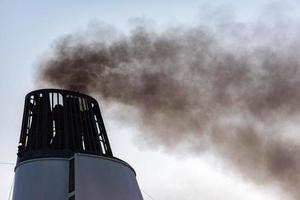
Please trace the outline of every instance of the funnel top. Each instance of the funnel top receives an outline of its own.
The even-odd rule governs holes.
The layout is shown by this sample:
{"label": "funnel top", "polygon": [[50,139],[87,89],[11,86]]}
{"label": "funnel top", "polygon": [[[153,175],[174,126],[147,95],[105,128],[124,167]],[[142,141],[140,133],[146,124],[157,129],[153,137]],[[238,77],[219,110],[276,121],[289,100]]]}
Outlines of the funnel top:
{"label": "funnel top", "polygon": [[42,89],[30,92],[26,95],[22,125],[18,151],[18,162],[34,158],[51,157],[70,157],[75,153],[84,153],[109,157],[113,157],[98,103],[95,99],[87,95],[77,92],[58,89]]}

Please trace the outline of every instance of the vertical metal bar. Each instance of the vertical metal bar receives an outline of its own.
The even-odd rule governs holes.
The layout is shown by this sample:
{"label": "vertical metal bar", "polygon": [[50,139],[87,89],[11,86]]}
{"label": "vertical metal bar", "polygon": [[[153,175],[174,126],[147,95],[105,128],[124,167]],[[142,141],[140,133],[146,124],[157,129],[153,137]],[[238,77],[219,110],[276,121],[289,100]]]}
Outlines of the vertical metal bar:
{"label": "vertical metal bar", "polygon": [[87,118],[89,130],[89,135],[91,147],[93,152],[99,154],[99,152],[96,146],[97,146],[96,143],[97,137],[95,132],[93,128],[93,122],[91,116],[92,109],[91,111],[90,106],[90,101],[87,99],[85,99],[86,106],[87,112]]}
{"label": "vertical metal bar", "polygon": [[101,142],[99,136],[100,132],[98,132],[98,130],[96,126],[96,122],[94,118],[94,111],[92,106],[91,103],[88,104],[90,112],[89,113],[89,118],[90,116],[89,121],[91,122],[93,130],[94,137],[97,143],[95,145],[96,149],[98,154],[103,154],[102,150],[101,149]]}
{"label": "vertical metal bar", "polygon": [[86,98],[82,97],[81,100],[82,100],[83,108],[84,117],[85,125],[85,129],[86,129],[85,133],[85,137],[87,141],[88,145],[87,146],[88,151],[92,151],[94,154],[95,150],[94,147],[92,143],[93,140],[92,135],[91,125],[90,121],[91,122],[89,118],[89,112],[87,104],[87,102]]}
{"label": "vertical metal bar", "polygon": [[[30,116],[29,118],[30,113],[30,109],[28,109],[27,124],[28,133],[26,134],[28,134],[27,139],[27,150],[29,151],[34,149],[34,144],[36,137],[34,137],[35,135],[38,131],[33,128],[36,128],[32,126],[32,122],[34,121],[34,124],[39,125],[37,124],[36,124],[36,120],[38,117],[37,113],[33,112],[35,111],[35,109],[33,106],[32,113],[32,121],[30,126]],[[33,104],[36,98],[37,101],[36,95],[32,95],[33,97]],[[30,103],[31,99],[31,97],[29,101]],[[37,106],[37,103],[36,104]]]}
{"label": "vertical metal bar", "polygon": [[[48,115],[46,107],[46,102],[44,100],[44,95],[43,97],[39,97],[41,103],[41,105],[37,107],[42,110],[40,111],[39,109],[38,112],[39,116],[43,118],[41,118],[42,122],[38,124],[41,124],[41,132],[43,137],[42,138],[42,149],[48,149],[48,142],[49,132],[47,124],[48,122]],[[51,130],[51,131],[53,135],[53,130]]]}
{"label": "vertical metal bar", "polygon": [[53,112],[54,104],[54,93],[53,92],[49,94],[51,94],[51,108]]}
{"label": "vertical metal bar", "polygon": [[51,120],[51,125],[52,131],[51,129],[52,135],[52,144],[49,146],[51,146],[55,145],[53,144],[53,140],[54,136],[53,138],[54,133],[56,130],[55,131],[54,112],[54,94],[56,93],[52,92],[48,94],[52,96],[51,97],[50,107],[52,119]]}
{"label": "vertical metal bar", "polygon": [[69,123],[70,123],[68,115],[69,111],[68,105],[67,101],[66,96],[65,94],[62,94],[63,108],[64,108],[63,111],[63,127],[64,131],[63,129],[64,141],[64,149],[66,149],[70,150],[71,148],[69,143],[69,139],[72,139],[69,136],[70,132],[69,131]]}
{"label": "vertical metal bar", "polygon": [[75,118],[74,105],[73,100],[73,96],[69,95],[68,102],[69,107],[70,105],[69,109],[70,107],[70,122],[71,122],[70,126],[70,130],[72,135],[74,147],[74,151],[76,151],[78,148],[77,142],[76,129],[75,125],[76,123]]}
{"label": "vertical metal bar", "polygon": [[24,104],[25,103],[24,107],[23,116],[22,124],[21,129],[21,133],[19,143],[20,144],[22,145],[19,145],[19,150],[18,148],[19,152],[17,153],[23,153],[26,149],[27,148],[26,141],[28,126],[28,121],[27,123],[28,119],[29,110],[28,101],[28,96],[26,96],[25,100]]}
{"label": "vertical metal bar", "polygon": [[[35,104],[35,105],[32,110],[32,122],[30,130],[30,134],[37,134],[39,136],[37,141],[38,145],[37,149],[39,149],[43,146],[42,145],[41,143],[43,134],[41,129],[40,128],[41,121],[40,118],[41,115],[39,111],[40,111],[41,102],[39,97],[35,94],[34,96],[33,94],[33,104]],[[40,134],[37,133],[41,132],[40,133]]]}
{"label": "vertical metal bar", "polygon": [[25,113],[29,113],[28,104],[28,98],[26,98],[24,103],[23,116],[22,122],[21,131],[19,142],[20,143],[25,144],[23,143],[26,132],[25,130],[27,129],[26,126],[27,128],[26,118],[27,120],[28,114]]}
{"label": "vertical metal bar", "polygon": [[95,104],[94,108],[96,108],[96,115],[98,119],[100,127],[101,133],[102,131],[102,136],[104,143],[104,145],[107,151],[108,156],[113,156],[109,142],[106,131],[102,117],[100,109],[97,102],[95,102]]}
{"label": "vertical metal bar", "polygon": [[[33,119],[34,115],[33,117],[34,112],[33,114],[34,110],[33,112],[34,108],[32,111],[31,122],[30,129],[32,129],[32,133],[31,131],[32,137],[35,136],[35,140],[34,144],[35,148],[36,149],[38,150],[40,145],[38,144],[40,144],[39,140],[42,134],[39,130],[38,127],[39,121],[39,117],[37,117],[36,126],[37,127],[34,131],[33,128]],[[34,101],[36,100],[33,100],[33,104],[34,106]],[[36,115],[39,115],[39,113],[36,113]]]}
{"label": "vertical metal bar", "polygon": [[77,109],[79,124],[78,122],[79,126],[80,140],[81,150],[84,150],[85,148],[85,139],[83,133],[83,119],[81,115],[81,109],[80,109],[81,107],[80,102],[81,104],[80,100],[81,102],[81,97],[77,96],[76,97],[78,104],[78,109]]}
{"label": "vertical metal bar", "polygon": [[41,129],[44,137],[43,138],[43,147],[44,149],[48,149],[50,146],[51,137],[52,139],[53,137],[53,124],[49,122],[51,121],[52,123],[53,119],[48,119],[51,118],[52,118],[50,111],[50,107],[49,92],[45,91],[42,91],[41,103],[42,103],[41,107],[42,109],[41,113],[42,120],[41,125],[42,123],[42,129]]}
{"label": "vertical metal bar", "polygon": [[76,150],[77,147],[76,142],[75,129],[74,125],[74,121],[73,117],[74,118],[72,101],[70,95],[67,99],[67,105],[69,112],[70,113],[67,113],[68,118],[70,122],[69,128],[70,132],[68,133],[70,136],[71,137],[73,150]]}
{"label": "vertical metal bar", "polygon": [[82,125],[81,128],[82,126],[81,137],[83,138],[84,146],[85,151],[88,151],[89,147],[87,134],[86,131],[87,133],[86,121],[83,102],[83,97],[78,97],[79,105],[80,120]]}
{"label": "vertical metal bar", "polygon": [[[61,149],[62,147],[62,134],[61,130],[62,131],[60,126],[61,126],[60,120],[62,120],[61,116],[58,116],[57,125],[55,125],[56,131],[56,135],[58,142],[58,147],[56,147]],[[60,104],[59,97],[60,93],[56,93],[57,97],[56,95],[57,99],[57,104],[55,105],[59,105]]]}
{"label": "vertical metal bar", "polygon": [[76,145],[77,150],[82,150],[82,144],[80,124],[79,111],[78,97],[74,96],[72,96],[72,107],[74,112],[73,113],[74,126],[74,130]]}
{"label": "vertical metal bar", "polygon": [[51,120],[52,136],[52,140],[49,141],[53,141],[52,142],[50,146],[51,148],[54,147],[55,149],[54,144],[54,133],[56,130],[55,124],[53,123],[55,123],[54,118],[54,92],[50,92],[52,93],[49,93],[49,96],[50,94],[49,99],[50,97],[51,96],[50,108],[51,112],[52,120]]}

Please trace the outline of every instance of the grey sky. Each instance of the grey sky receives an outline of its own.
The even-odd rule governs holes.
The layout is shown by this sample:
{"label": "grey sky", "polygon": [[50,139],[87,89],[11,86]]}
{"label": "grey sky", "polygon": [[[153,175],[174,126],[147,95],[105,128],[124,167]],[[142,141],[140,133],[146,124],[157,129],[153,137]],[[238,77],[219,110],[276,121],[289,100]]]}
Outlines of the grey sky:
{"label": "grey sky", "polygon": [[[1,114],[0,119],[1,123],[0,130],[0,162],[15,162],[17,146],[20,130],[24,97],[27,92],[38,87],[34,85],[35,68],[42,57],[48,53],[54,41],[62,35],[79,31],[83,31],[89,26],[93,26],[95,21],[107,23],[122,31],[127,31],[133,21],[139,18],[145,18],[158,27],[163,27],[169,24],[177,24],[192,25],[207,19],[202,15],[215,9],[230,15],[234,13],[239,20],[256,20],[264,9],[273,10],[275,14],[282,10],[296,16],[300,8],[300,4],[296,1],[275,1],[260,0],[250,1],[218,0],[211,4],[207,1],[177,0],[172,1],[162,0],[155,0],[151,1],[141,0],[83,1],[28,1],[24,2],[18,1],[0,0],[0,73],[2,77],[0,81],[1,100],[0,105]],[[281,199],[285,197],[279,195],[279,191],[269,186],[258,186],[244,180],[209,154],[205,154],[199,157],[185,157],[181,155],[176,156],[160,149],[153,149],[143,146],[136,138],[138,134],[138,129],[130,126],[114,115],[117,111],[118,106],[100,102],[104,119],[114,154],[128,162],[135,168],[141,188],[158,200],[172,199],[177,200],[186,200],[207,199],[211,200],[232,199],[258,200],[267,199]],[[7,199],[13,176],[13,167],[0,165],[0,199]],[[270,18],[277,16],[270,13]]]}

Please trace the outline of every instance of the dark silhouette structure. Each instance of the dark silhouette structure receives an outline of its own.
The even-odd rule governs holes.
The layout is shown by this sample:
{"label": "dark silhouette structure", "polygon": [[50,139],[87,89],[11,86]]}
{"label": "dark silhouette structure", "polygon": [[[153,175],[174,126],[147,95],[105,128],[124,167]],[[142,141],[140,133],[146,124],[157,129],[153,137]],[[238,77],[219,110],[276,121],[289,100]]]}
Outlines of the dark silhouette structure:
{"label": "dark silhouette structure", "polygon": [[144,200],[137,183],[134,169],[127,163],[113,156],[97,101],[91,97],[80,93],[65,90],[51,89],[44,89],[31,92],[26,96],[20,140],[18,148],[18,156],[17,165],[15,169],[15,181],[13,195],[13,200],[99,200],[97,199],[114,200],[118,199],[127,200]]}
{"label": "dark silhouette structure", "polygon": [[111,157],[113,157],[102,118],[97,101],[91,97],[80,93],[65,90],[49,89],[44,89],[31,92],[26,96],[23,120],[18,153],[18,162],[33,158],[57,156],[62,157],[69,157],[76,153],[85,153]]}

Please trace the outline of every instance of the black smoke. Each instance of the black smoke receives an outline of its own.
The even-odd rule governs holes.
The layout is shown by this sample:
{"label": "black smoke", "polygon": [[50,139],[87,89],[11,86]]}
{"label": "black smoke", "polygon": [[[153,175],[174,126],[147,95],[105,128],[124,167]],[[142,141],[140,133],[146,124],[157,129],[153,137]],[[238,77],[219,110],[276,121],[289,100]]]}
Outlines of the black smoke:
{"label": "black smoke", "polygon": [[44,59],[39,69],[39,81],[62,88],[88,93],[96,93],[107,101],[113,101],[134,107],[141,118],[145,138],[152,137],[168,148],[178,146],[183,143],[188,143],[188,149],[196,153],[201,153],[203,148],[220,155],[246,178],[257,183],[276,184],[294,199],[300,199],[300,140],[291,139],[288,129],[283,127],[287,122],[296,125],[300,112],[300,31],[298,23],[292,26],[285,23],[263,24],[227,22],[214,27],[202,25],[187,28],[177,27],[169,27],[162,31],[156,31],[143,26],[135,26],[129,34],[121,34],[107,41],[101,40],[102,36],[108,37],[111,32],[99,31],[98,39],[88,40],[81,34],[66,35],[57,42],[52,55]]}

